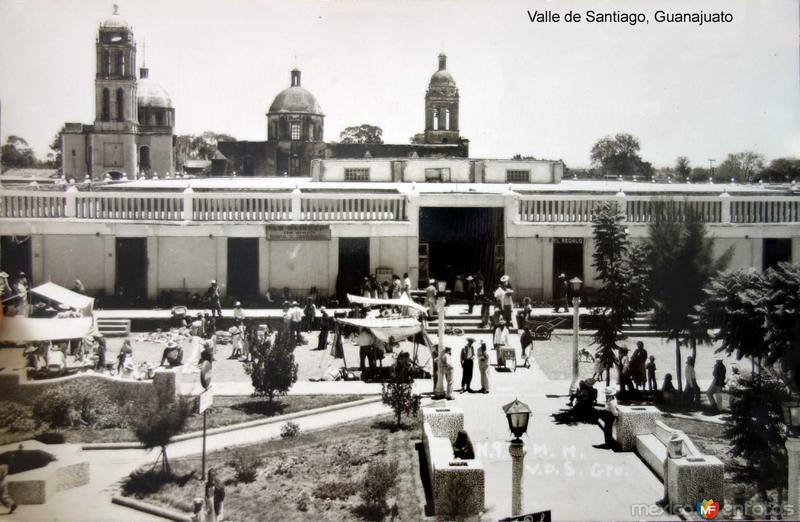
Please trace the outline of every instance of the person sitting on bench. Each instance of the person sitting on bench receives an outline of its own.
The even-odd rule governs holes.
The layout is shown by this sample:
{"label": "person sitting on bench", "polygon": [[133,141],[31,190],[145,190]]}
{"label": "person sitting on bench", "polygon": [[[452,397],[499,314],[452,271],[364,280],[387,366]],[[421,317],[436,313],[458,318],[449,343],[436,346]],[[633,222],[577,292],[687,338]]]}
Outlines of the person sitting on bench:
{"label": "person sitting on bench", "polygon": [[453,445],[454,456],[456,459],[467,460],[473,460],[475,457],[473,446],[469,437],[466,431],[460,430]]}
{"label": "person sitting on bench", "polygon": [[165,362],[167,362],[170,367],[178,366],[182,364],[183,352],[182,348],[178,344],[173,341],[170,341],[162,352],[162,358],[159,366],[166,366]]}

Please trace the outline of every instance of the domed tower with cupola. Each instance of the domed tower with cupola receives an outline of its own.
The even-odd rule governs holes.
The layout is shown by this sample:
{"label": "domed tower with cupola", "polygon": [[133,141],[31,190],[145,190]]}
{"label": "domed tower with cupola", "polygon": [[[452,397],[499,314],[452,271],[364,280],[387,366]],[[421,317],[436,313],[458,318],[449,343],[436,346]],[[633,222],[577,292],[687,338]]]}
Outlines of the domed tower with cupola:
{"label": "domed tower with cupola", "polygon": [[438,69],[431,77],[425,98],[425,143],[432,144],[457,144],[460,140],[458,121],[459,107],[459,92],[453,77],[447,70],[446,65],[447,58],[445,54],[441,53],[438,58],[440,63]]}
{"label": "domed tower with cupola", "polygon": [[66,123],[62,141],[62,170],[65,176],[79,180],[88,179],[101,180],[107,176],[113,179],[133,179],[143,173],[157,172],[161,174],[174,171],[173,134],[175,112],[169,96],[165,90],[148,78],[147,67],[141,68],[141,79],[137,79],[136,72],[137,47],[132,28],[120,15],[118,6],[114,5],[112,15],[100,23],[96,39],[95,104],[94,124]]}
{"label": "domed tower with cupola", "polygon": [[149,69],[144,65],[140,70],[140,77],[138,82],[137,101],[139,132],[137,141],[138,151],[138,164],[139,174],[151,175],[155,173],[165,174],[174,171],[173,136],[175,113],[170,96],[164,88],[149,77]]}
{"label": "domed tower with cupola", "polygon": [[297,176],[309,176],[310,162],[315,156],[318,148],[313,144],[323,144],[324,128],[324,115],[320,106],[313,94],[301,86],[301,71],[294,68],[291,72],[291,83],[289,87],[281,91],[274,99],[267,112],[267,128],[268,142],[275,143],[275,167],[278,175]]}

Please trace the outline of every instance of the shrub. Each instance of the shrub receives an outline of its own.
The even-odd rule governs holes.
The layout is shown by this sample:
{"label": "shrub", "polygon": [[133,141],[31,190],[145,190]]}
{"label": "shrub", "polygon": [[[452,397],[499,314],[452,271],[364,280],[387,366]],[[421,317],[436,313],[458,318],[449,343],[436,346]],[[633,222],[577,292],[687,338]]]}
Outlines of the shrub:
{"label": "shrub", "polygon": [[123,482],[122,489],[123,494],[127,496],[133,496],[140,498],[158,492],[162,486],[171,482],[174,480],[174,476],[171,472],[167,473],[159,469],[140,470],[133,471]]}
{"label": "shrub", "polygon": [[357,482],[349,481],[331,481],[329,482],[323,482],[318,484],[313,491],[313,496],[320,499],[345,500],[358,493],[359,485]]}
{"label": "shrub", "polygon": [[381,460],[376,462],[370,463],[362,481],[360,493],[362,499],[367,505],[371,505],[385,507],[388,494],[395,488],[398,480],[398,462]]}
{"label": "shrub", "polygon": [[299,435],[300,431],[300,427],[297,423],[292,421],[288,421],[281,429],[281,438],[285,439],[289,438],[293,438]]}
{"label": "shrub", "polygon": [[391,382],[383,385],[382,394],[382,402],[391,407],[395,415],[395,427],[400,428],[403,414],[413,416],[417,415],[420,404],[420,396],[412,393],[413,385],[406,383]]}
{"label": "shrub", "polygon": [[305,512],[308,510],[309,504],[311,500],[307,492],[303,492],[298,496],[297,503],[297,507],[298,511]]}
{"label": "shrub", "polygon": [[132,430],[137,439],[146,449],[161,448],[162,470],[164,474],[171,474],[166,449],[172,438],[183,430],[189,417],[192,413],[192,402],[183,397],[174,403],[162,404],[156,401],[139,407],[133,410]]}
{"label": "shrub", "polygon": [[245,372],[250,375],[254,391],[254,396],[266,396],[271,404],[276,396],[285,394],[297,380],[297,372],[298,366],[295,362],[294,353],[294,344],[288,332],[278,331],[274,344],[267,342],[256,344],[251,350],[253,357],[253,361],[245,365]]}
{"label": "shrub", "polygon": [[255,481],[259,469],[263,463],[262,459],[257,457],[253,454],[240,451],[236,451],[232,460],[227,463],[234,469],[234,476],[236,481],[242,483],[251,483]]}
{"label": "shrub", "polygon": [[70,397],[65,394],[61,387],[50,389],[40,394],[32,410],[33,417],[38,428],[43,425],[55,430],[72,426],[76,423],[76,415],[72,407],[72,403]]}
{"label": "shrub", "polygon": [[0,405],[0,426],[6,429],[10,432],[21,432],[34,431],[36,427],[36,423],[34,422],[30,408],[14,402],[2,402]]}
{"label": "shrub", "polygon": [[66,438],[64,434],[59,432],[45,432],[37,435],[34,439],[44,444],[62,444],[66,442]]}
{"label": "shrub", "polygon": [[80,425],[101,429],[119,427],[125,427],[127,423],[121,408],[116,404],[100,389],[93,387],[91,383],[78,381],[74,381],[47,390],[38,397],[32,412],[37,425],[45,425],[52,429],[57,429]]}

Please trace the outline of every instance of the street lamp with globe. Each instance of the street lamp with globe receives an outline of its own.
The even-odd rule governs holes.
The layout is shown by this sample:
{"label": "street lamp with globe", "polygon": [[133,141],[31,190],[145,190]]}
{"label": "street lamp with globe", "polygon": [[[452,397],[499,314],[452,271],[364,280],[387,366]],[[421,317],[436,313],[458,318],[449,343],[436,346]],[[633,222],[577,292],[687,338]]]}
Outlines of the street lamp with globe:
{"label": "street lamp with globe", "polygon": [[580,294],[582,287],[583,281],[576,276],[569,281],[570,288],[572,296],[573,316],[573,339],[572,362],[572,380],[570,386],[570,393],[574,392],[578,383],[579,375],[578,349],[579,331],[579,308],[581,303]]}
{"label": "street lamp with globe", "polygon": [[516,399],[510,403],[503,406],[503,410],[508,421],[509,429],[515,438],[510,442],[509,451],[512,458],[512,517],[520,514],[522,509],[522,489],[523,461],[526,453],[523,446],[523,443],[520,437],[527,432],[528,425],[532,411],[527,404]]}

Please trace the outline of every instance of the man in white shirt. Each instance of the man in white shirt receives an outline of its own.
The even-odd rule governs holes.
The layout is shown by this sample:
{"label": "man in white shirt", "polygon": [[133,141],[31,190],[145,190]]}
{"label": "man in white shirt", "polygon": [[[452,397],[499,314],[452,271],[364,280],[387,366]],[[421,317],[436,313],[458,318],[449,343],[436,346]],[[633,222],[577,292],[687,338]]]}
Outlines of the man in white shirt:
{"label": "man in white shirt", "polygon": [[411,281],[408,273],[404,273],[403,278],[402,289],[402,293],[404,293],[410,300],[411,296]]}
{"label": "man in white shirt", "polygon": [[290,329],[290,335],[294,340],[296,346],[302,343],[301,328],[303,317],[303,311],[298,302],[294,301],[289,309]]}
{"label": "man in white shirt", "polygon": [[358,336],[357,341],[359,348],[360,368],[362,372],[366,369],[365,359],[369,362],[370,368],[374,368],[375,364],[373,356],[373,349],[374,337],[368,329],[362,328]]}
{"label": "man in white shirt", "polygon": [[441,362],[444,380],[446,380],[446,399],[453,400],[453,367],[451,351],[451,347],[445,347],[441,360]]}

